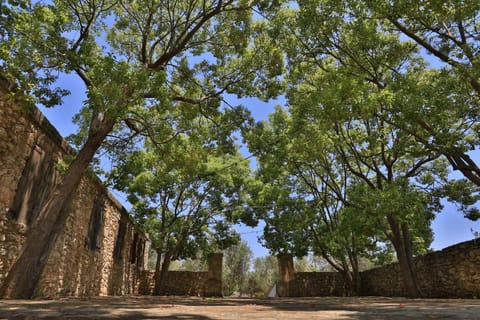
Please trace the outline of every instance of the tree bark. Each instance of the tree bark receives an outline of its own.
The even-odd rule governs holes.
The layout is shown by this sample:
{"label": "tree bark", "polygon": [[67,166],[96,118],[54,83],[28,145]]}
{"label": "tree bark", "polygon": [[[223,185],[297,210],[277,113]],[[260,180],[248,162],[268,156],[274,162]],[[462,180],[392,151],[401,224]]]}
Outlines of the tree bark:
{"label": "tree bark", "polygon": [[361,290],[361,280],[359,268],[358,263],[358,258],[356,253],[355,250],[349,250],[348,252],[349,262],[350,260],[351,271],[350,271],[352,279],[352,285],[350,293],[351,295],[356,296],[360,294]]}
{"label": "tree bark", "polygon": [[407,224],[400,225],[392,216],[388,216],[388,220],[392,233],[391,241],[395,249],[403,279],[407,292],[408,298],[415,298],[422,297],[421,290],[420,292],[416,275],[416,271],[413,258],[412,246]]}
{"label": "tree bark", "polygon": [[33,296],[38,283],[55,243],[65,226],[68,216],[68,208],[71,198],[95,154],[108,134],[113,129],[114,121],[110,120],[96,120],[91,123],[96,124],[95,129],[91,131],[86,142],[66,172],[57,184],[50,191],[36,221],[30,229],[25,243],[19,256],[10,269],[0,291],[0,297],[5,298],[17,298],[28,299]]}
{"label": "tree bark", "polygon": [[162,251],[157,249],[156,251],[157,253],[156,263],[155,267],[154,280],[155,280],[154,287],[152,294],[155,295],[159,295],[160,281],[160,276],[162,265]]}
{"label": "tree bark", "polygon": [[166,293],[165,290],[165,281],[167,277],[167,273],[171,262],[172,255],[168,252],[164,254],[163,264],[162,262],[161,266],[161,270],[156,269],[155,278],[155,282],[154,295],[163,295]]}

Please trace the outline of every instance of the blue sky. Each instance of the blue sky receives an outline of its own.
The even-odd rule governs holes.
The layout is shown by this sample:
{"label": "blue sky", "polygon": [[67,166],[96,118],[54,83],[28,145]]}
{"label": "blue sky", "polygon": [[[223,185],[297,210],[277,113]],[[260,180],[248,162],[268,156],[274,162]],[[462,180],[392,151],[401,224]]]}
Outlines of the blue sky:
{"label": "blue sky", "polygon": [[[455,206],[446,203],[444,210],[438,214],[432,224],[435,237],[431,247],[432,249],[439,250],[451,245],[464,241],[473,239],[474,235],[472,231],[480,231],[480,224],[463,218],[463,215],[456,210]],[[71,90],[71,94],[65,98],[62,106],[47,109],[40,107],[42,111],[63,137],[75,132],[76,128],[72,122],[72,118],[81,106],[84,98],[84,85],[76,76],[70,75],[60,77],[58,85]],[[253,252],[255,257],[268,255],[268,250],[261,246],[257,239],[262,234],[262,224],[255,228],[251,228],[243,226],[238,226],[237,231],[241,234],[243,239],[248,243]],[[267,118],[269,113],[273,111],[274,103],[263,103],[255,99],[244,99],[240,102],[251,110],[253,116],[258,120],[262,120]],[[114,190],[113,192],[121,202],[125,202],[122,195]],[[477,152],[474,160],[480,160]]]}

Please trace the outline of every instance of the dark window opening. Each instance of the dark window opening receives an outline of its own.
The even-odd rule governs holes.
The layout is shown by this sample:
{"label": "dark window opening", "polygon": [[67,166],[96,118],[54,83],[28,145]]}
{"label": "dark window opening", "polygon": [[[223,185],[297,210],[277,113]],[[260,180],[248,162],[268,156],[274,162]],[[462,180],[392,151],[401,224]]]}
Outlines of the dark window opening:
{"label": "dark window opening", "polygon": [[137,265],[139,269],[143,270],[144,264],[144,256],[145,244],[145,240],[140,240],[138,241],[137,252]]}
{"label": "dark window opening", "polygon": [[102,231],[104,223],[104,208],[105,202],[103,197],[97,197],[94,202],[92,209],[90,218],[88,234],[85,242],[85,246],[92,250],[99,250],[101,247],[102,235]]}
{"label": "dark window opening", "polygon": [[37,218],[50,190],[54,186],[56,177],[55,165],[52,157],[38,146],[35,146],[32,150],[25,166],[18,184],[15,196],[11,207],[9,211],[9,218],[27,226],[31,226]]}
{"label": "dark window opening", "polygon": [[131,264],[135,264],[137,260],[137,250],[139,239],[139,235],[135,231],[131,247],[130,254],[130,262]]}
{"label": "dark window opening", "polygon": [[120,220],[119,223],[119,227],[116,240],[115,243],[113,255],[114,259],[119,260],[123,259],[122,258],[122,252],[124,244],[124,240],[126,231],[126,225],[125,221]]}

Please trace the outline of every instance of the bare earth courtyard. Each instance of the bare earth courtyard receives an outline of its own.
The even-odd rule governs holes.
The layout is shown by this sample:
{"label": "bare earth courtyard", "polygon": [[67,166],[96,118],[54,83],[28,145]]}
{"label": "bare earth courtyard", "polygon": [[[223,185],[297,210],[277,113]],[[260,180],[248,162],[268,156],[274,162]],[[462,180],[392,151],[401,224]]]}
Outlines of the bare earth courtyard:
{"label": "bare earth courtyard", "polygon": [[416,299],[369,297],[337,298],[339,297],[250,299],[174,297],[128,296],[130,297],[98,297],[82,299],[74,298],[58,300],[0,300],[0,320],[9,319],[151,319],[198,319],[202,320],[219,319],[344,319],[348,320],[413,319],[480,319],[480,300],[442,299]]}

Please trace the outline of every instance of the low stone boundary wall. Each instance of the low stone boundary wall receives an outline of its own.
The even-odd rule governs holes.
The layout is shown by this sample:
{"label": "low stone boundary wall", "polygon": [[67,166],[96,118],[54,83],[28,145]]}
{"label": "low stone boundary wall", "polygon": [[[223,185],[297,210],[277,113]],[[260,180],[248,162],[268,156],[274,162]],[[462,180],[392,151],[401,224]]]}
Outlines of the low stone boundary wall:
{"label": "low stone boundary wall", "polygon": [[[472,240],[448,247],[442,250],[418,257],[415,260],[419,285],[424,298],[480,298],[480,240]],[[324,272],[304,273],[296,273],[292,270],[288,272],[284,271],[284,277],[280,279],[278,286],[284,291],[278,290],[280,296],[343,296],[347,295],[343,279],[339,273]],[[404,286],[398,263],[394,263],[360,273],[362,296],[406,296],[407,292]],[[292,264],[284,262],[290,260],[283,257],[279,259],[279,270],[291,268]]]}
{"label": "low stone boundary wall", "polygon": [[[448,247],[442,250],[418,257],[415,260],[419,285],[424,297],[433,298],[469,298],[480,297],[480,240],[472,240]],[[398,264],[391,264],[382,267],[366,271],[361,274],[363,295],[388,296],[406,296],[406,290],[404,287]]]}
{"label": "low stone boundary wall", "polygon": [[[200,296],[204,296],[205,292],[205,287],[208,277],[208,272],[177,271],[168,271],[165,281],[165,295],[177,295]],[[154,271],[145,271],[140,274],[139,294],[144,295],[150,295],[153,293],[154,283]]]}
{"label": "low stone boundary wall", "polygon": [[[163,294],[168,295],[208,296],[222,296],[222,269],[223,253],[215,253],[210,255],[207,260],[208,270],[204,272],[176,271],[168,271],[165,280],[165,285]],[[144,295],[151,295],[155,286],[154,271],[145,271],[140,274],[138,293]]]}
{"label": "low stone boundary wall", "polygon": [[304,297],[325,296],[344,296],[346,291],[345,282],[340,273],[336,272],[296,272],[294,278],[289,285],[290,296]]}

